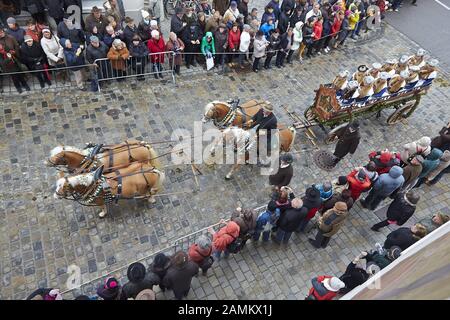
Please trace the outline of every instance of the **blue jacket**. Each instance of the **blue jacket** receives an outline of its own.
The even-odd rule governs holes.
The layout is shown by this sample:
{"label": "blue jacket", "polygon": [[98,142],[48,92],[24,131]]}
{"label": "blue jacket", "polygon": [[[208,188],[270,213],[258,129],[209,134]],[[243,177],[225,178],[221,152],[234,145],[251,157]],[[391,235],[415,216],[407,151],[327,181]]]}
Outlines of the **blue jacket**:
{"label": "blue jacket", "polygon": [[268,23],[264,23],[260,28],[260,29],[264,34],[267,40],[269,40],[270,36],[270,31],[275,29],[274,24],[270,25]]}
{"label": "blue jacket", "polygon": [[402,168],[398,166],[393,166],[388,173],[381,174],[374,184],[373,188],[376,193],[386,197],[392,194],[396,190],[402,186],[404,182],[404,177],[402,176],[403,172]]}
{"label": "blue jacket", "polygon": [[[85,64],[83,52],[77,58],[76,53],[76,52],[80,46],[78,43],[72,43],[72,48],[67,48],[65,44],[66,39],[61,37],[60,41],[60,45],[61,44],[64,50],[65,61],[67,67],[71,67],[80,66]],[[82,69],[80,68],[73,68],[70,70],[76,71]]]}
{"label": "blue jacket", "polygon": [[333,191],[332,189],[326,192],[325,190],[324,192],[323,184],[317,184],[313,186],[320,191],[320,195],[322,202],[324,202],[329,199],[333,196]]}
{"label": "blue jacket", "polygon": [[263,212],[257,217],[256,224],[256,231],[261,232],[268,223],[273,226],[275,226],[276,222],[280,215],[280,209],[278,208],[274,211],[276,212],[271,212],[267,210]]}
{"label": "blue jacket", "polygon": [[420,175],[419,174],[419,178],[422,178],[426,176],[438,166],[440,162],[440,158],[442,157],[443,153],[440,149],[436,148],[433,148],[430,154],[426,158],[422,164],[422,171]]}
{"label": "blue jacket", "polygon": [[141,41],[140,42],[138,46],[136,46],[131,43],[131,45],[129,47],[129,52],[132,57],[143,57],[148,56],[149,52],[149,51],[146,45]]}

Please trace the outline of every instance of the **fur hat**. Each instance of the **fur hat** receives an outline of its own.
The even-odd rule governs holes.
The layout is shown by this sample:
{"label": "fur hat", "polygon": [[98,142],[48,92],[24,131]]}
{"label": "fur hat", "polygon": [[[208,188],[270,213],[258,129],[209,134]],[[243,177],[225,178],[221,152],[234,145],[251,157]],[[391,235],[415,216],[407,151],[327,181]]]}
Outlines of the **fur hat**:
{"label": "fur hat", "polygon": [[417,143],[418,145],[425,148],[429,147],[431,144],[431,138],[426,136],[425,136],[421,138],[417,141]]}
{"label": "fur hat", "polygon": [[330,291],[337,292],[345,287],[345,283],[340,280],[340,279],[336,277],[331,277],[333,278],[326,278],[322,283],[326,289]]}
{"label": "fur hat", "polygon": [[439,63],[440,62],[436,59],[433,59],[429,61],[428,64],[433,67],[436,67]]}
{"label": "fur hat", "polygon": [[128,279],[132,282],[138,282],[144,279],[145,277],[146,271],[145,267],[142,263],[136,262],[134,263],[133,263],[128,267],[127,274]]}
{"label": "fur hat", "polygon": [[371,76],[368,76],[364,77],[364,83],[365,85],[369,85],[373,83],[375,79],[373,79],[375,78]]}
{"label": "fur hat", "polygon": [[346,203],[344,202],[338,201],[340,202],[336,202],[335,206],[334,204],[334,209],[341,211],[346,211],[348,208]]}
{"label": "fur hat", "polygon": [[409,71],[405,70],[403,70],[400,72],[400,76],[403,78],[405,78],[409,77],[410,74]]}
{"label": "fur hat", "polygon": [[366,72],[368,71],[368,67],[365,65],[360,65],[358,68],[358,72]]}
{"label": "fur hat", "polygon": [[381,69],[382,65],[380,63],[376,62],[372,64],[372,68],[375,69]]}
{"label": "fur hat", "polygon": [[409,58],[407,55],[402,55],[400,59],[399,58],[399,63],[402,64],[404,64],[408,62]]}
{"label": "fur hat", "polygon": [[385,80],[389,79],[389,74],[386,72],[381,72],[379,76],[380,79]]}
{"label": "fur hat", "polygon": [[416,54],[418,56],[423,56],[427,53],[426,52],[424,49],[420,48],[420,50],[419,48]]}
{"label": "fur hat", "polygon": [[346,79],[349,75],[349,71],[347,70],[343,70],[339,72],[339,76],[343,78],[345,77]]}
{"label": "fur hat", "polygon": [[409,190],[405,195],[405,199],[406,197],[407,201],[414,205],[416,205],[418,202],[420,198],[420,195],[414,190]]}

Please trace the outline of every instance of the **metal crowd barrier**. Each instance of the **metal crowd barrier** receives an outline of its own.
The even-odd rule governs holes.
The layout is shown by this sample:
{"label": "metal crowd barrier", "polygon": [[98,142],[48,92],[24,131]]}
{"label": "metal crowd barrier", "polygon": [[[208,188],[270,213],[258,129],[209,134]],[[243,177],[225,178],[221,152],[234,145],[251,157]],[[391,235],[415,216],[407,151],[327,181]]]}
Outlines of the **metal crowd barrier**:
{"label": "metal crowd barrier", "polygon": [[[130,78],[136,78],[139,80],[144,80],[146,76],[153,76],[158,79],[158,75],[165,75],[169,76],[175,85],[174,64],[175,55],[173,51],[167,51],[160,53],[151,53],[143,57],[130,57],[127,59],[117,63],[107,58],[98,59],[93,62],[97,65],[96,71],[99,91],[101,90],[100,82],[115,80],[120,81]],[[152,63],[153,58],[159,58],[162,54],[164,57],[164,63]]]}
{"label": "metal crowd barrier", "polygon": [[[147,267],[152,263],[155,256],[160,253],[163,253],[170,257],[178,251],[183,251],[187,252],[190,246],[202,235],[210,235],[208,230],[211,228],[217,232],[224,223],[223,222],[219,222],[201,229],[197,231],[176,239],[172,244],[163,249],[159,250],[139,259],[130,262],[125,266],[123,266],[111,271],[104,275],[87,281],[74,288],[66,290],[61,292],[63,295],[66,294],[72,293],[73,297],[83,294],[87,295],[91,297],[96,296],[96,290],[99,285],[103,284],[108,277],[116,277],[122,285],[128,282],[127,275],[127,270],[129,265],[135,262],[141,262]],[[266,206],[261,206],[254,209],[259,213],[265,210]],[[229,219],[224,219],[225,223],[229,221]]]}
{"label": "metal crowd barrier", "polygon": [[[21,84],[20,86],[23,92],[27,92],[24,85],[26,83],[29,87],[31,92],[40,90],[44,92],[50,90],[78,87],[76,78],[81,79],[84,87],[88,88],[91,68],[96,66],[89,64],[79,66],[71,67],[59,67],[57,68],[44,66],[42,70],[33,70],[8,73],[0,73],[0,95],[11,95],[9,94],[19,93],[14,84],[14,81]],[[41,80],[44,84],[44,88],[40,86]]]}

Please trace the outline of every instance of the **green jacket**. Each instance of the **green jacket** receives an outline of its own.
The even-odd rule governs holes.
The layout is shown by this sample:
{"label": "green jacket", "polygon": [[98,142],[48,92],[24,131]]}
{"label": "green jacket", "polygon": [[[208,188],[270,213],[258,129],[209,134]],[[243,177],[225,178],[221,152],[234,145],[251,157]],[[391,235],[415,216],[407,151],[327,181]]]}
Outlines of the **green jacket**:
{"label": "green jacket", "polygon": [[[205,55],[206,55],[206,51],[208,51],[212,53],[214,55],[216,54],[215,50],[214,39],[212,32],[207,32],[203,38],[202,40],[201,47],[201,52]],[[208,43],[207,38],[209,35],[212,39],[210,43],[209,41]]]}

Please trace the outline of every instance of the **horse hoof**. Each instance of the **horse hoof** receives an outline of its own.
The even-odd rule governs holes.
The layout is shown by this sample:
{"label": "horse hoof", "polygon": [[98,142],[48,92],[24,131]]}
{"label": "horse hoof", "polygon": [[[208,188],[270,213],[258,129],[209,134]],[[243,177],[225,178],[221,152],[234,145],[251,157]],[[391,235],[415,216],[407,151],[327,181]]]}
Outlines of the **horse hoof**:
{"label": "horse hoof", "polygon": [[106,212],[105,211],[101,211],[99,214],[100,219],[101,218],[104,218],[106,216]]}

